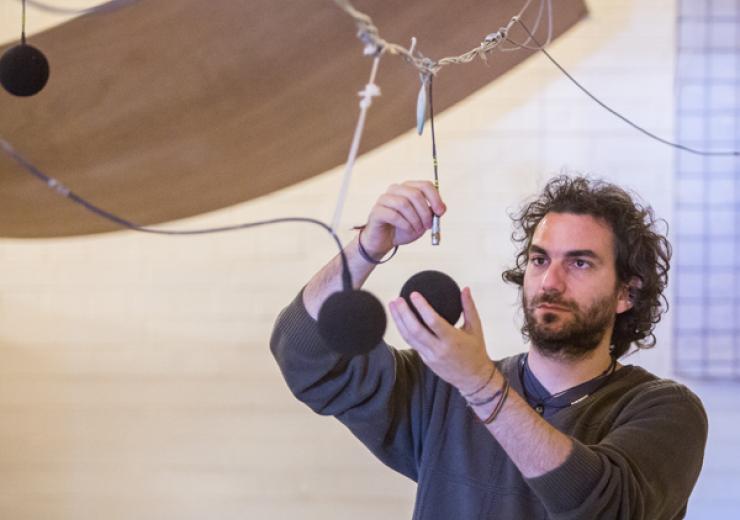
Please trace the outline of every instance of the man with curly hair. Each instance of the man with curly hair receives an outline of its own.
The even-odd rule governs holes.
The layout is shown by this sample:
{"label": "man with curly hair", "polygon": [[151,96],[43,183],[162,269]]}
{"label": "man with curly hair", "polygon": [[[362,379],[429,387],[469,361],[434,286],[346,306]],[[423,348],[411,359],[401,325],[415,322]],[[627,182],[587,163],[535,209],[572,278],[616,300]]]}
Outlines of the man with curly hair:
{"label": "man with curly hair", "polygon": [[[672,519],[685,517],[689,497],[701,469],[707,434],[707,418],[699,399],[684,386],[618,360],[632,347],[645,348],[655,345],[654,327],[667,307],[664,297],[671,247],[657,229],[653,212],[614,184],[582,177],[559,176],[549,181],[542,193],[514,216],[514,240],[520,247],[514,267],[503,273],[503,279],[520,287],[524,321],[522,332],[529,340],[529,352],[496,361],[489,359],[479,317],[469,287],[461,291],[464,323],[459,329],[442,320],[418,292],[410,296],[423,324],[401,297],[389,303],[390,313],[411,350],[396,350],[383,342],[367,354],[346,358],[329,350],[318,334],[315,321],[322,302],[341,287],[341,266],[339,256],[322,268],[278,319],[270,345],[292,392],[318,413],[336,416],[384,463],[419,483],[414,520],[503,518],[604,519]],[[394,247],[416,241],[446,209],[432,183],[408,182],[390,187],[373,206],[364,229],[344,250],[357,288],[362,285],[382,257]]]}

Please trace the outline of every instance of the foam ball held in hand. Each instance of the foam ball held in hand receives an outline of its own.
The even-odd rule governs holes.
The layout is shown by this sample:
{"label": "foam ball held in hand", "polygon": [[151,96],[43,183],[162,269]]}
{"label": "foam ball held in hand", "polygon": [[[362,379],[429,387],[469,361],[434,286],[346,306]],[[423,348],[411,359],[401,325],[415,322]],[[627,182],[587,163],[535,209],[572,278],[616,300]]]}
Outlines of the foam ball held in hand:
{"label": "foam ball held in hand", "polygon": [[419,292],[435,310],[439,315],[452,325],[458,321],[462,313],[461,291],[457,283],[449,276],[444,273],[433,270],[427,270],[415,274],[404,284],[400,293],[421,323],[426,325],[411,301],[410,296],[412,292]]}

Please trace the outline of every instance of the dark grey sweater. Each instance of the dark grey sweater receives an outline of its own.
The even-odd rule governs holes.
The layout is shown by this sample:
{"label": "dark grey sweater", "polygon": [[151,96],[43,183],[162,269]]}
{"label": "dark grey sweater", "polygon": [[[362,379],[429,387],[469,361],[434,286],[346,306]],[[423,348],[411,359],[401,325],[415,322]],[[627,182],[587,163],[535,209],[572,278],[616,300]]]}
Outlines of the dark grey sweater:
{"label": "dark grey sweater", "polygon": [[[700,473],[707,434],[707,418],[699,399],[684,386],[659,378],[636,366],[625,366],[614,374],[608,384],[583,401],[561,410],[546,420],[574,439],[574,448],[568,459],[559,467],[535,479],[525,479],[494,438],[469,409],[457,390],[430,371],[415,352],[381,344],[366,355],[346,359],[328,350],[318,334],[316,323],[306,312],[301,293],[277,318],[270,346],[291,391],[318,414],[333,415],[353,432],[382,462],[418,483],[413,520],[545,519],[673,519],[685,516],[688,497]],[[512,389],[521,392],[516,356],[498,361],[498,366],[511,383]]]}

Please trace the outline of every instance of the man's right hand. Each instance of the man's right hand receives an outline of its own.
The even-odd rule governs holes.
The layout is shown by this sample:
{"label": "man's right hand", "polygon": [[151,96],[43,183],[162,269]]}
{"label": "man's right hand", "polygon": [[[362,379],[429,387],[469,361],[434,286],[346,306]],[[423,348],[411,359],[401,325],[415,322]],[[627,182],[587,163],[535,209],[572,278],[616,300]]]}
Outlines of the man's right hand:
{"label": "man's right hand", "polygon": [[[402,184],[390,186],[385,193],[381,195],[371,210],[365,227],[361,234],[362,246],[369,255],[378,260],[387,254],[394,246],[406,244],[415,241],[431,228],[433,214],[440,216],[446,212],[446,208],[433,184],[427,181],[407,181]],[[307,313],[316,320],[322,304],[331,294],[342,289],[342,263],[339,255],[334,258],[309,281],[303,291],[303,299]],[[368,262],[359,254],[358,235],[344,249],[352,279],[354,288],[360,288],[376,265]]]}
{"label": "man's right hand", "polygon": [[438,191],[430,181],[407,181],[401,184],[393,184],[380,196],[370,212],[366,226],[362,233],[362,246],[373,258],[380,259],[395,246],[410,243],[421,237],[426,231],[432,227],[432,219],[433,215],[442,216],[446,211],[446,207],[441,198]]}

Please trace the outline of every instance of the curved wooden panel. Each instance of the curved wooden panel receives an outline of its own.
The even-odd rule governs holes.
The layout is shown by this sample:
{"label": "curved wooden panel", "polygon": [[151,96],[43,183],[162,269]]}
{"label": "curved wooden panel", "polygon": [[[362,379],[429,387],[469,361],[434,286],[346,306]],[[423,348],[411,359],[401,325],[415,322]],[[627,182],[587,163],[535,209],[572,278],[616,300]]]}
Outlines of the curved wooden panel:
{"label": "curved wooden panel", "polygon": [[[331,1],[219,0],[180,0],[169,2],[142,1],[108,14],[80,17],[28,40],[45,52],[52,68],[48,86],[36,97],[21,99],[0,91],[0,134],[37,167],[100,206],[141,225],[150,225],[222,208],[264,195],[335,167],[345,160],[358,112],[357,93],[367,81],[372,60],[362,56],[353,21]],[[404,44],[416,35],[420,52],[437,58],[458,54],[476,46],[483,36],[503,25],[522,7],[523,0],[428,0],[356,1],[354,6],[371,15],[386,40]],[[49,191],[3,154],[0,158],[0,237],[51,237],[114,231],[116,227]],[[370,109],[361,151],[367,151],[414,127],[417,73],[397,56],[382,59],[377,81],[383,92]],[[444,68],[435,81],[435,110],[441,111],[485,85],[527,57],[530,51],[491,54],[488,66],[480,62]],[[582,0],[556,3],[555,32],[559,35],[587,13]],[[525,20],[535,18],[536,1]]]}

